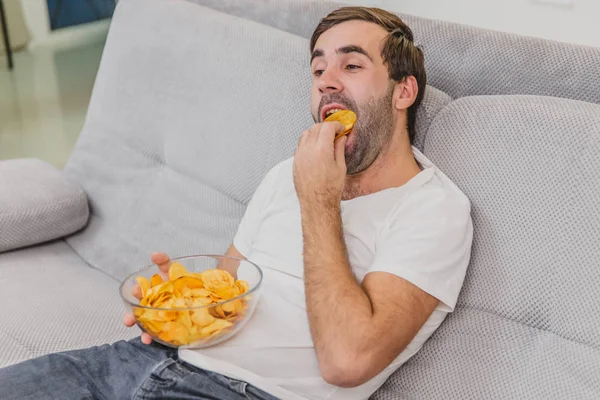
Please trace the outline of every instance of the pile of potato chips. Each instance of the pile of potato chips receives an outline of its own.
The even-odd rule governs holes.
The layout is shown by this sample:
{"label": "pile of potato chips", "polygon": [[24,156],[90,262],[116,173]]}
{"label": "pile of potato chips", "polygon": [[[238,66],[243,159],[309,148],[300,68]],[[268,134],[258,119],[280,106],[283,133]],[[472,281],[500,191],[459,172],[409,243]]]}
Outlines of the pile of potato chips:
{"label": "pile of potato chips", "polygon": [[[167,282],[158,273],[149,280],[141,276],[135,277],[141,289],[142,297],[140,301],[141,306],[165,309],[170,310],[155,310],[138,307],[134,309],[134,314],[137,320],[148,333],[166,342],[176,346],[186,345],[205,339],[213,338],[229,331],[237,319],[243,318],[247,305],[243,298],[210,307],[210,305],[234,298],[248,291],[249,285],[245,280],[235,280],[229,272],[221,269],[212,269],[197,273],[189,273],[181,263],[173,262],[169,270]],[[176,310],[190,307],[203,307],[192,310]]]}

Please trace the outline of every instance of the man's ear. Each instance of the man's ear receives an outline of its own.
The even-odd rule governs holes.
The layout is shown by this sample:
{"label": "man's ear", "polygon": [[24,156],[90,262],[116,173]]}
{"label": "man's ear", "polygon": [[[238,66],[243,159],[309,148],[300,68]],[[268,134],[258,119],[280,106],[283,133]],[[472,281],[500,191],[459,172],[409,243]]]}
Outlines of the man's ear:
{"label": "man's ear", "polygon": [[409,108],[415,101],[418,94],[418,85],[415,76],[408,76],[401,81],[396,83],[394,88],[393,97],[393,105],[396,110],[405,110]]}

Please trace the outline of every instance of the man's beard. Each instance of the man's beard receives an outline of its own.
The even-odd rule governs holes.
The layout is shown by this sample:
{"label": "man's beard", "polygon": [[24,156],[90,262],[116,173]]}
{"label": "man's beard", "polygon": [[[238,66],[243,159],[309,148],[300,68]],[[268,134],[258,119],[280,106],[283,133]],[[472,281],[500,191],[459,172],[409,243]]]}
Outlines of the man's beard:
{"label": "man's beard", "polygon": [[352,131],[354,142],[350,150],[345,152],[345,158],[347,169],[347,174],[352,175],[362,172],[372,165],[379,155],[384,147],[389,143],[393,135],[393,125],[392,98],[394,85],[391,85],[384,95],[378,98],[372,98],[360,106],[355,102],[337,93],[325,96],[321,99],[321,103],[319,107],[319,112],[325,104],[334,103],[338,103],[357,114],[357,121]]}

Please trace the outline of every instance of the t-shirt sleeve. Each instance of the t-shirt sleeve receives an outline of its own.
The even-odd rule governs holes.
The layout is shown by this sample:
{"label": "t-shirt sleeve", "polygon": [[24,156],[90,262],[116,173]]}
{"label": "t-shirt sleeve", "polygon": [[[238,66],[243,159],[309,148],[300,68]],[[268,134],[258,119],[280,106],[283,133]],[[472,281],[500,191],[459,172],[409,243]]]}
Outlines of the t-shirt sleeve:
{"label": "t-shirt sleeve", "polygon": [[464,280],[470,257],[473,232],[469,201],[465,196],[447,192],[440,188],[430,189],[422,188],[407,197],[391,212],[381,230],[376,245],[376,251],[372,264],[367,272],[387,272],[403,278],[439,300],[443,309],[448,312],[453,311]]}
{"label": "t-shirt sleeve", "polygon": [[264,211],[274,196],[281,164],[278,164],[269,171],[256,190],[247,207],[244,215],[241,221],[234,239],[233,243],[235,247],[242,255],[247,256],[250,252],[253,240],[258,230],[261,223]]}

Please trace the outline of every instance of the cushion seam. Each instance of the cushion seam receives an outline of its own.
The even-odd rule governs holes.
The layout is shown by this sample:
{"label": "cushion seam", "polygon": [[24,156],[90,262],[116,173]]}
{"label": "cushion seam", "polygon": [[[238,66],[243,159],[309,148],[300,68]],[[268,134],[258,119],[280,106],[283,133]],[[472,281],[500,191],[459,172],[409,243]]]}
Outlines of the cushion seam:
{"label": "cushion seam", "polygon": [[587,347],[591,347],[597,350],[600,350],[600,345],[571,338],[565,336],[556,332],[538,327],[513,318],[507,317],[498,313],[482,308],[477,307],[473,306],[469,306],[457,305],[454,309],[469,309],[478,311],[498,317],[507,320],[514,322],[526,327],[537,330],[537,331],[546,332],[565,340]]}

